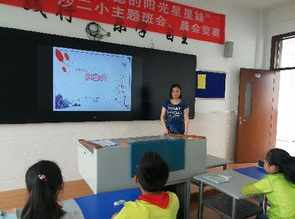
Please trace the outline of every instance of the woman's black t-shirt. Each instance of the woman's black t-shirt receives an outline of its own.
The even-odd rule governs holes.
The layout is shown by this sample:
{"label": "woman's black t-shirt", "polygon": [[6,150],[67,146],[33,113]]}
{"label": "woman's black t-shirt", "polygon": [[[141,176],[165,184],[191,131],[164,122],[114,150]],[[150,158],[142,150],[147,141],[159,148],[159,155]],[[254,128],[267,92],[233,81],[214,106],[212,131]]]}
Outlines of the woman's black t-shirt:
{"label": "woman's black t-shirt", "polygon": [[163,103],[162,108],[163,106],[166,110],[165,120],[166,126],[169,131],[169,133],[178,134],[184,134],[185,130],[184,117],[184,110],[188,108],[188,104],[185,102],[181,100],[180,103],[176,104],[172,104],[170,100],[168,100]]}

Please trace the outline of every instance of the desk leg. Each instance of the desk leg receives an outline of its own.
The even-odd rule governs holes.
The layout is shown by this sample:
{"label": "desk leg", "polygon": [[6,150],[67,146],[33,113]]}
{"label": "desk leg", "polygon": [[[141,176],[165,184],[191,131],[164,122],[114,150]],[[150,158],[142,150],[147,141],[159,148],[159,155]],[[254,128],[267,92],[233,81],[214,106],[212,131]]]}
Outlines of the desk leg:
{"label": "desk leg", "polygon": [[236,219],[236,200],[237,199],[233,198],[232,203],[232,219]]}
{"label": "desk leg", "polygon": [[263,210],[263,214],[265,214],[266,216],[267,210],[267,199],[266,195],[264,195],[263,200],[262,206]]}
{"label": "desk leg", "polygon": [[190,180],[188,181],[184,184],[185,194],[186,194],[185,197],[185,204],[184,202],[185,208],[185,218],[190,219],[190,205],[191,189],[191,182]]}
{"label": "desk leg", "polygon": [[180,208],[178,212],[177,219],[189,219],[190,217],[190,199],[191,191],[190,193],[191,180],[177,184],[168,186],[165,189],[168,191],[174,192],[178,196],[180,204]]}
{"label": "desk leg", "polygon": [[203,217],[203,203],[204,187],[204,183],[202,182],[200,182],[199,189],[199,200],[198,215],[198,219],[202,219]]}
{"label": "desk leg", "polygon": [[227,168],[227,164],[223,165],[223,170],[226,170]]}

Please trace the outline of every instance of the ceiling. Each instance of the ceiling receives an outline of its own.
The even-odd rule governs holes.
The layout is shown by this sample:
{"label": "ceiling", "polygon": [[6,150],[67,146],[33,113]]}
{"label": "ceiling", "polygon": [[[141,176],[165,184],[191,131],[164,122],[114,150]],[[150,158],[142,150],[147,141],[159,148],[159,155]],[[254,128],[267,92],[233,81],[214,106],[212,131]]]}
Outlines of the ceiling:
{"label": "ceiling", "polygon": [[279,5],[284,5],[282,4],[294,2],[294,0],[232,0],[233,2],[247,7],[261,9],[271,8],[275,7]]}

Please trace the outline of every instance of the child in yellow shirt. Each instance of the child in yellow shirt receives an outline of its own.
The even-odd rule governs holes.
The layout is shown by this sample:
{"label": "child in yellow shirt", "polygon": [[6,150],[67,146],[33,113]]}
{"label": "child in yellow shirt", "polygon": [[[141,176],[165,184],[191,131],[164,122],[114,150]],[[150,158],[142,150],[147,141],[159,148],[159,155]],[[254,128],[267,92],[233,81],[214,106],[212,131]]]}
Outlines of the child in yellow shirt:
{"label": "child in yellow shirt", "polygon": [[257,182],[247,185],[241,190],[244,195],[266,194],[268,202],[270,204],[270,208],[267,211],[267,215],[263,215],[258,218],[265,219],[265,218],[272,219],[295,219],[295,158],[289,155],[289,153],[281,149],[272,149],[267,153],[264,165],[264,169],[268,174],[262,179]]}
{"label": "child in yellow shirt", "polygon": [[140,163],[136,178],[136,182],[138,183],[141,190],[142,194],[136,201],[130,202],[126,202],[124,207],[118,214],[113,216],[113,219],[176,219],[179,206],[179,201],[175,193],[168,192],[164,192],[163,189],[168,180],[169,174],[169,170],[168,166],[165,161],[161,158],[159,154],[153,152],[149,152],[145,154]]}

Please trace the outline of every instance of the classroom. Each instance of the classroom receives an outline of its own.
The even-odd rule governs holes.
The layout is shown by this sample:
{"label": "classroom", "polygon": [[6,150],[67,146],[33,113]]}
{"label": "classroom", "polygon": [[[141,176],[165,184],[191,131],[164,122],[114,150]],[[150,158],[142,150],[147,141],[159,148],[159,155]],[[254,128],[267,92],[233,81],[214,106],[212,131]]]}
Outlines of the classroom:
{"label": "classroom", "polygon": [[295,89],[295,0],[77,0],[0,0],[0,219],[217,219],[222,218],[245,219],[295,219],[295,122],[293,97]]}

